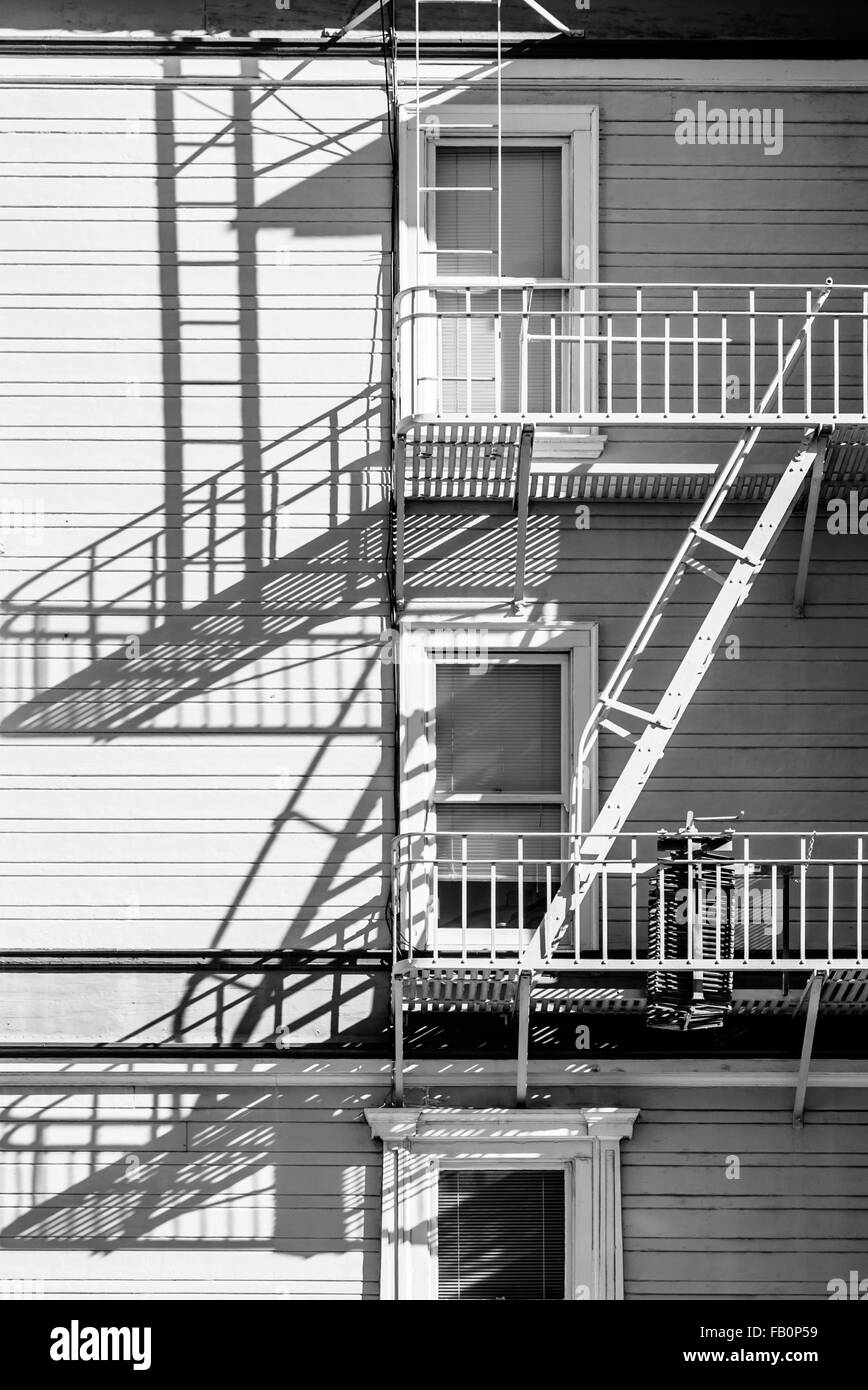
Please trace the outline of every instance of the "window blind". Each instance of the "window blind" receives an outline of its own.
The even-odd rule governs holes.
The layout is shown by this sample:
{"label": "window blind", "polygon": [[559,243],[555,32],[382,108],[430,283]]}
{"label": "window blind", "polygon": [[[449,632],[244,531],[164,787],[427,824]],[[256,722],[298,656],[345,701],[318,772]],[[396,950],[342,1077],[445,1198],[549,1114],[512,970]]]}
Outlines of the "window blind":
{"label": "window blind", "polygon": [[[555,279],[562,275],[562,224],[561,150],[553,147],[531,148],[505,147],[502,152],[502,214],[503,246],[502,273],[506,276]],[[497,274],[497,191],[457,192],[436,194],[435,226],[438,276],[484,276]],[[436,150],[436,186],[496,190],[498,169],[495,147],[440,146]]]}
{"label": "window blind", "polygon": [[436,679],[436,791],[443,793],[561,793],[561,666],[539,663],[493,664],[481,673],[463,665],[438,665]]}
{"label": "window blind", "polygon": [[443,1300],[492,1300],[563,1301],[565,1296],[565,1200],[563,1171],[525,1170],[504,1172],[487,1170],[441,1170],[439,1179],[438,1222],[439,1298]]}
{"label": "window blind", "polygon": [[555,870],[556,883],[560,879],[559,864],[568,847],[561,841],[562,809],[558,804],[525,803],[518,805],[439,805],[437,809],[437,834],[436,845],[441,878],[459,879],[462,869],[462,838],[467,836],[468,876],[471,880],[489,882],[491,863],[496,865],[498,881],[513,880],[517,877],[517,836],[523,836],[523,862],[525,883],[544,883],[546,865],[551,864]]}

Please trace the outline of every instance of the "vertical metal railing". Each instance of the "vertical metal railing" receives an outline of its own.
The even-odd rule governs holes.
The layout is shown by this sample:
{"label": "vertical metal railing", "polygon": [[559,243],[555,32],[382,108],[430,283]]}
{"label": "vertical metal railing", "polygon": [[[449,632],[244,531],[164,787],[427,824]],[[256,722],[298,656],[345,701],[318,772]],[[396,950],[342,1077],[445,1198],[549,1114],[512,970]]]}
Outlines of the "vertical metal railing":
{"label": "vertical metal railing", "polygon": [[[581,861],[582,845],[574,834],[533,831],[512,835],[466,832],[457,837],[428,834],[399,835],[393,845],[394,954],[444,961],[497,963],[515,961],[565,884],[571,932],[543,942],[543,958],[566,968],[629,970],[671,965],[684,969],[718,966],[749,971],[814,967],[858,969],[864,965],[865,836],[856,832],[811,832],[810,836],[768,832],[735,837],[732,859],[702,858],[690,839],[684,861],[658,861],[656,835],[622,835],[602,870],[594,921],[585,909],[581,915],[568,885]],[[679,911],[685,924],[681,956],[649,955],[649,892],[655,884],[661,923]],[[666,873],[682,863],[683,901],[672,902]]]}
{"label": "vertical metal railing", "polygon": [[[399,420],[412,416],[422,405],[421,382],[434,382],[432,419],[505,418],[520,420],[535,414],[553,422],[624,422],[768,424],[868,423],[868,290],[865,286],[623,285],[529,281],[493,278],[445,279],[399,293],[396,300],[396,381]],[[788,345],[800,329],[802,366],[792,372]],[[541,291],[558,290],[560,308],[539,307]],[[758,400],[759,381],[772,379],[774,389]],[[493,355],[492,375],[481,374],[481,364]],[[443,327],[454,324],[446,350]]]}

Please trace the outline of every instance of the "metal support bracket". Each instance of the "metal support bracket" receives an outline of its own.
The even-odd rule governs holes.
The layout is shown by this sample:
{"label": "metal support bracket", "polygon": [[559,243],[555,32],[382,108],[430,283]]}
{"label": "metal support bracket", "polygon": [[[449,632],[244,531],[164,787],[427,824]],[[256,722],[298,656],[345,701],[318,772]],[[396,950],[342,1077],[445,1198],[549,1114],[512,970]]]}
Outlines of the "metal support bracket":
{"label": "metal support bracket", "polygon": [[516,476],[515,509],[517,516],[516,567],[513,604],[517,606],[524,602],[530,483],[530,475],[534,436],[534,425],[523,425],[521,429]]}
{"label": "metal support bracket", "polygon": [[516,1087],[516,1102],[519,1107],[525,1106],[527,1102],[529,1036],[529,1023],[531,988],[533,975],[531,971],[522,971],[519,976],[517,1005],[518,1025],[518,1041]]}
{"label": "metal support bracket", "polygon": [[807,1013],[794,1101],[793,1126],[800,1129],[803,1125],[808,1079],[821,992],[826,972],[818,972],[813,974],[803,994],[796,1011],[798,1013],[803,1002],[807,997]]}
{"label": "metal support bracket", "polygon": [[826,456],[826,451],[817,454],[811,471],[810,482],[800,554],[794,592],[793,613],[796,618],[805,618],[805,598],[814,533]]}
{"label": "metal support bracket", "polygon": [[402,1106],[404,1095],[404,1045],[403,974],[394,973],[392,981],[392,1002],[394,1041],[394,1070],[393,1087],[394,1103]]}

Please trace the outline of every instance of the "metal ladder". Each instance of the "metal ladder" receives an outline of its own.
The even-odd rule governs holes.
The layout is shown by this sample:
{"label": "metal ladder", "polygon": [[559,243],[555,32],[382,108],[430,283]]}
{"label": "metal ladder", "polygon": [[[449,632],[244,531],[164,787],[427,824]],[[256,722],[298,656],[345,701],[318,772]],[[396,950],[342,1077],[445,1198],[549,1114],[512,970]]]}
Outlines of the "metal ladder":
{"label": "metal ladder", "polygon": [[[572,919],[578,944],[579,910],[706,673],[735,610],[743,604],[794,507],[803,483],[827,447],[830,430],[816,423],[780,477],[745,544],[737,547],[709,529],[725,502],[761,432],[761,424],[747,427],[726,462],[720,467],[695,522],[690,527],[607,684],[599,696],[579,740],[573,798],[574,854],[566,875],[522,959],[526,968],[542,964],[548,952],[556,946]],[[648,712],[623,698],[639,659],[649,646],[666,608],[688,570],[699,572],[719,585],[719,592],[656,707]],[[581,792],[587,760],[603,728],[635,746],[605,803],[586,835],[581,832]],[[831,294],[831,280],[816,293],[807,317],[758,407],[758,413],[766,411],[798,361],[814,320]],[[708,547],[733,559],[732,567],[724,577],[696,556],[701,547]],[[612,718],[617,715],[640,725],[638,732]]]}

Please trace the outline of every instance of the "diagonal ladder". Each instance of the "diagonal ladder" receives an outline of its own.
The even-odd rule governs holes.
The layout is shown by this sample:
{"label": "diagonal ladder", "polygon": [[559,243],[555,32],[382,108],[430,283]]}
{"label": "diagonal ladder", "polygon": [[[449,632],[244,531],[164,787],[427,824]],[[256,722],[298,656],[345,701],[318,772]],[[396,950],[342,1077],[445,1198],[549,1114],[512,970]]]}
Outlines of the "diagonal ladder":
{"label": "diagonal ladder", "polygon": [[[689,529],[625,651],[595,705],[579,741],[573,811],[575,850],[561,885],[522,958],[526,966],[542,965],[573,919],[577,956],[579,951],[580,909],[633,809],[712,662],[735,610],[743,604],[793,509],[804,482],[828,447],[829,428],[814,427],[781,475],[747,541],[739,548],[708,529],[722,508],[760,434],[761,424],[747,427],[726,462],[720,467],[698,516]],[[623,698],[639,659],[649,646],[667,605],[689,569],[701,573],[719,585],[719,592],[655,709],[648,712]],[[583,770],[603,728],[635,745],[607,800],[586,835],[582,835],[580,817]],[[814,320],[831,292],[831,281],[814,293],[807,317],[758,407],[758,413],[765,412],[789,376],[803,350]],[[701,547],[709,547],[733,560],[728,574],[722,576],[696,555]],[[618,716],[639,725],[639,732],[611,717]]]}

